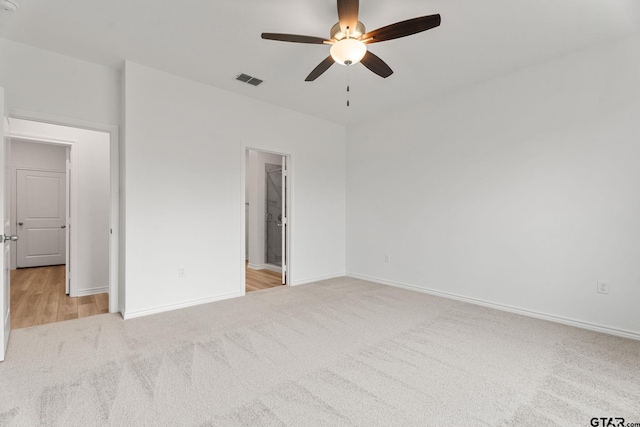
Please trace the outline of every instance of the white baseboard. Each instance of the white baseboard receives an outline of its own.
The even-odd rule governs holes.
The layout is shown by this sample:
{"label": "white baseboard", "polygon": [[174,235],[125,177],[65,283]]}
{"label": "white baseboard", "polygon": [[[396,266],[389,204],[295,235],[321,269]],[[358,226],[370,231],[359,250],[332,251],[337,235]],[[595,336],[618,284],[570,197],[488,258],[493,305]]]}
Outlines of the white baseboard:
{"label": "white baseboard", "polygon": [[265,264],[255,264],[249,263],[248,262],[247,267],[254,270],[262,270],[265,268]]}
{"label": "white baseboard", "polygon": [[264,269],[274,272],[279,273],[283,272],[282,271],[281,267],[269,264],[265,264],[264,267]]}
{"label": "white baseboard", "polygon": [[340,272],[342,273],[337,273],[329,275],[314,277],[316,278],[311,278],[299,280],[291,283],[291,286],[296,286],[315,282],[332,279],[336,278],[345,277],[345,272]]}
{"label": "white baseboard", "polygon": [[232,298],[243,296],[244,292],[236,292],[227,294],[214,297],[190,301],[177,304],[163,306],[156,308],[122,313],[122,317],[126,320],[146,316],[175,310],[209,303]]}
{"label": "white baseboard", "polygon": [[463,296],[454,294],[397,282],[390,281],[373,277],[351,273],[347,273],[346,276],[389,286],[401,288],[464,302],[531,317],[585,329],[631,339],[640,340],[640,333],[596,324],[573,319],[521,308]]}
{"label": "white baseboard", "polygon": [[277,273],[281,273],[282,270],[281,267],[269,264],[253,264],[249,263],[248,265],[247,263],[247,267],[254,270],[267,270],[272,271]]}
{"label": "white baseboard", "polygon": [[109,293],[109,289],[108,285],[103,287],[99,287],[83,289],[77,291],[77,297],[94,295],[96,294],[105,293]]}

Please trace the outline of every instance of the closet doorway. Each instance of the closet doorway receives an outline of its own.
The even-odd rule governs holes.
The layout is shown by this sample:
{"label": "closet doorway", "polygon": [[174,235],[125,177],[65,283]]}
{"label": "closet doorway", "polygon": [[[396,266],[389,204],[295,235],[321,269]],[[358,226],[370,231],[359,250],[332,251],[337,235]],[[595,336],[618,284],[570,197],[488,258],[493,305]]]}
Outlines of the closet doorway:
{"label": "closet doorway", "polygon": [[247,148],[245,155],[245,282],[245,291],[248,292],[275,287],[287,284],[287,279],[290,269],[288,253],[288,241],[290,232],[289,197],[290,184],[288,170],[289,156]]}

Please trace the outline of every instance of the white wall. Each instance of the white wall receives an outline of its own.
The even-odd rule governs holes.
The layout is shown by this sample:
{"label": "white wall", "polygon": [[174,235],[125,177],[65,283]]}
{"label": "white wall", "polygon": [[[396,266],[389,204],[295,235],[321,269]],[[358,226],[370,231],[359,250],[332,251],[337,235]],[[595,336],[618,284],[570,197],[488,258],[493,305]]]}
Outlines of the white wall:
{"label": "white wall", "polygon": [[16,140],[11,140],[11,165],[15,167],[28,168],[66,172],[66,147],[58,145],[54,145]]}
{"label": "white wall", "polygon": [[74,118],[96,123],[118,125],[120,118],[120,72],[103,66],[87,62],[0,38],[0,86],[5,88],[5,100],[9,113],[20,111],[40,112],[58,116]]}
{"label": "white wall", "polygon": [[108,292],[109,280],[109,241],[110,183],[110,136],[106,133],[73,128],[11,118],[11,135],[16,136],[74,142],[74,149],[78,149],[78,164],[71,167],[78,167],[78,218],[72,218],[71,230],[78,230],[78,277],[71,279],[76,281],[78,294],[83,295],[104,292]]}
{"label": "white wall", "polygon": [[282,164],[282,156],[253,150],[249,150],[249,161],[246,165],[248,180],[246,183],[248,193],[246,201],[249,201],[249,219],[248,224],[249,234],[248,238],[249,252],[249,267],[256,269],[263,269],[266,257],[265,251],[266,247],[265,243],[266,233],[265,227],[266,215],[266,208],[265,204],[266,198],[266,177],[265,166],[267,163],[274,164]]}
{"label": "white wall", "polygon": [[[16,225],[17,217],[17,169],[31,169],[51,171],[66,173],[66,166],[67,148],[63,146],[12,140],[11,143],[11,185],[11,234],[16,235],[17,231]],[[16,269],[17,265],[17,246],[21,242],[17,242],[15,245],[11,245],[11,269]]]}
{"label": "white wall", "polygon": [[[245,147],[291,154],[292,158],[292,218],[291,277],[292,285],[345,273],[345,178],[344,159],[345,131],[344,127],[240,96],[136,64],[127,61],[124,75],[125,155],[126,279],[126,318],[172,308],[240,295],[244,292],[244,171]],[[179,266],[186,267],[186,277],[178,278]]]}
{"label": "white wall", "polygon": [[[494,80],[349,128],[347,155],[347,269],[350,274],[554,316],[640,336],[640,319],[636,302],[640,301],[640,163],[640,37],[635,37],[568,56]],[[611,281],[609,295],[596,294],[597,280]],[[384,263],[385,254],[391,254],[391,263]]]}

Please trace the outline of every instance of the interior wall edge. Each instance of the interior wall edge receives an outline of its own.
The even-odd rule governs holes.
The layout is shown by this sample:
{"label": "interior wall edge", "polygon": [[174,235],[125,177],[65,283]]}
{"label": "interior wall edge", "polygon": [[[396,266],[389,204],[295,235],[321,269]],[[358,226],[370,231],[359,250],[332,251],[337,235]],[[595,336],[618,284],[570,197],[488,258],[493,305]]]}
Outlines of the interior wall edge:
{"label": "interior wall edge", "polygon": [[359,274],[347,272],[346,276],[383,285],[400,288],[467,303],[539,319],[544,320],[588,330],[640,341],[640,332],[633,331],[615,328],[590,322],[565,317],[522,308],[514,306],[496,303],[489,301],[441,291],[405,283],[397,282]]}

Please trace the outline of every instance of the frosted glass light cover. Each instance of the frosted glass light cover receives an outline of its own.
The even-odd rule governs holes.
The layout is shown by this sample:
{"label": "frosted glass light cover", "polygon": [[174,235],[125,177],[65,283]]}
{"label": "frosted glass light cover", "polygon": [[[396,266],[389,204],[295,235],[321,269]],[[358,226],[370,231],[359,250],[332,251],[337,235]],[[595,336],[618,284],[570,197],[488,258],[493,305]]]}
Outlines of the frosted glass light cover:
{"label": "frosted glass light cover", "polygon": [[[330,53],[333,59],[338,63],[342,65],[350,65],[358,63],[363,58],[367,51],[366,45],[360,41],[355,39],[350,38],[341,40],[333,44],[330,50]],[[346,62],[350,61],[350,63]]]}

